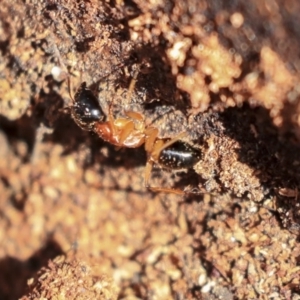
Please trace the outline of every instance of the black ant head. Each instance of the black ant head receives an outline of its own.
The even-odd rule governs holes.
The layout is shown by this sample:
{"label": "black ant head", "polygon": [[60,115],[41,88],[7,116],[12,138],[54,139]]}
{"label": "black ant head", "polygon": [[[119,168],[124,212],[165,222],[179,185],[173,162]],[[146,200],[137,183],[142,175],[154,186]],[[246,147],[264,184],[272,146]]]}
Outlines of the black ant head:
{"label": "black ant head", "polygon": [[106,116],[103,111],[97,99],[90,89],[86,88],[86,82],[83,82],[80,86],[76,93],[74,97],[74,102],[71,111],[73,117],[76,122],[82,129],[92,131],[93,127],[96,122],[105,122]]}

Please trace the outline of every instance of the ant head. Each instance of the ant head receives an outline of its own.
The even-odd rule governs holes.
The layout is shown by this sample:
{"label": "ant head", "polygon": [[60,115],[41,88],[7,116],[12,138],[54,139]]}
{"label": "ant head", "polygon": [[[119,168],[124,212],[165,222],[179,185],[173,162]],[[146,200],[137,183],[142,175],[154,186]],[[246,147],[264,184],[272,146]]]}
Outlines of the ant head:
{"label": "ant head", "polygon": [[93,130],[93,127],[96,122],[105,122],[106,116],[103,111],[97,99],[90,89],[87,88],[84,81],[80,86],[76,93],[74,97],[73,104],[71,109],[72,115],[77,124],[83,129],[88,130]]}

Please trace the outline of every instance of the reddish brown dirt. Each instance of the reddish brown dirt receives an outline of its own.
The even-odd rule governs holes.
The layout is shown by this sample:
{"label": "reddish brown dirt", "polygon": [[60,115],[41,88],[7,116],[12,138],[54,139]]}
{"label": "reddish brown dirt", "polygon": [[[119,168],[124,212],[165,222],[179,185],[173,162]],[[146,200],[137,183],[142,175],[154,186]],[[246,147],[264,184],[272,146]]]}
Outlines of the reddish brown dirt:
{"label": "reddish brown dirt", "polygon": [[[226,2],[189,0],[149,1],[66,1],[2,0],[0,14],[0,258],[0,299],[222,299],[300,299],[300,202],[299,198],[300,180],[300,112],[300,44],[299,4],[297,0],[239,1]],[[144,187],[143,182],[147,155],[143,147],[136,149],[118,149],[77,126],[71,116],[69,108],[72,104],[67,82],[68,76],[71,81],[71,96],[82,81],[86,81],[106,113],[111,106],[115,118],[126,116],[126,111],[136,111],[145,117],[146,126],[155,126],[159,131],[159,138],[170,139],[185,131],[184,141],[201,151],[201,158],[191,171],[176,173],[154,167],[150,185],[187,191],[184,196],[170,193],[154,193]],[[132,93],[127,91],[136,73],[137,82]]]}

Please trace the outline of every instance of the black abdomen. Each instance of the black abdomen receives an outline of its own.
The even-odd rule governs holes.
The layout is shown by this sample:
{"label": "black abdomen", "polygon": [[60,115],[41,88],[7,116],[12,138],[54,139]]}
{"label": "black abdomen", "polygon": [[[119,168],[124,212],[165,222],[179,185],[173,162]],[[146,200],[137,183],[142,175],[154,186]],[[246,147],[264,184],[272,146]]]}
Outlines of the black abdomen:
{"label": "black abdomen", "polygon": [[158,163],[162,166],[166,168],[175,170],[192,168],[201,158],[201,154],[200,150],[194,148],[187,143],[181,141],[177,141],[168,147],[164,149],[160,152]]}

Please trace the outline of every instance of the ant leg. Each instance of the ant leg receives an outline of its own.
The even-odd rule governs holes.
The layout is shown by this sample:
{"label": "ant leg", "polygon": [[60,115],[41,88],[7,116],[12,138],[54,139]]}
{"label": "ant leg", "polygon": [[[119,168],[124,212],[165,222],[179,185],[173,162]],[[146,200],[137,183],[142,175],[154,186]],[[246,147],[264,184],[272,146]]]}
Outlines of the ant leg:
{"label": "ant leg", "polygon": [[153,161],[150,159],[148,159],[145,169],[144,182],[144,186],[149,189],[155,192],[174,193],[174,194],[183,195],[185,194],[185,192],[181,190],[171,188],[167,188],[151,187],[149,183],[153,166]]}
{"label": "ant leg", "polygon": [[151,155],[154,147],[154,145],[157,139],[158,133],[158,129],[154,127],[150,127],[145,130],[145,150],[150,158],[151,157],[153,156]]}
{"label": "ant leg", "polygon": [[112,104],[112,101],[109,105],[108,114],[108,122],[110,126],[112,133],[113,136],[116,136],[117,134],[117,126],[115,124],[115,120],[113,116],[112,109],[113,102]]}
{"label": "ant leg", "polygon": [[146,164],[145,170],[144,181],[144,185],[146,188],[150,188],[149,181],[150,181],[151,173],[153,165],[153,162],[152,161],[148,159],[148,160]]}
{"label": "ant leg", "polygon": [[[185,192],[177,189],[167,188],[151,187],[149,183],[154,162],[153,159],[152,151],[159,146],[160,151],[159,152],[163,149],[164,145],[162,140],[157,140],[158,130],[157,128],[151,127],[145,131],[146,137],[145,145],[145,149],[148,155],[148,158],[145,169],[144,182],[145,187],[148,188],[153,191],[158,192],[173,193],[182,195],[186,193]],[[177,138],[179,139],[181,136]]]}
{"label": "ant leg", "polygon": [[128,91],[126,97],[126,104],[124,105],[128,106],[131,100],[132,94],[135,87],[137,81],[137,77],[139,73],[139,68],[136,68],[138,69],[134,71],[133,77],[129,85]]}
{"label": "ant leg", "polygon": [[185,191],[179,190],[180,189],[165,188],[151,187],[147,187],[151,190],[155,192],[171,193],[179,195],[184,195],[186,194]]}
{"label": "ant leg", "polygon": [[68,88],[68,92],[70,97],[73,102],[74,104],[75,102],[74,97],[73,97],[71,92],[72,88],[71,83],[70,76],[67,77]]}
{"label": "ant leg", "polygon": [[134,123],[132,121],[125,119],[119,119],[115,121],[118,124],[116,125],[120,124],[122,129],[120,135],[120,142],[122,143],[131,135],[134,130]]}
{"label": "ant leg", "polygon": [[142,114],[138,112],[132,111],[126,111],[125,114],[132,119],[137,121],[138,122],[144,122],[144,118]]}

